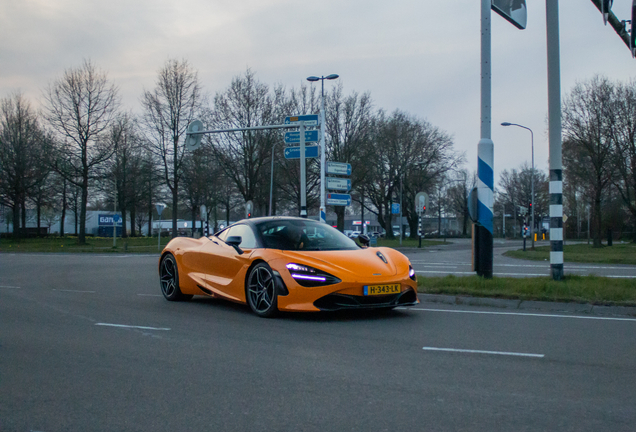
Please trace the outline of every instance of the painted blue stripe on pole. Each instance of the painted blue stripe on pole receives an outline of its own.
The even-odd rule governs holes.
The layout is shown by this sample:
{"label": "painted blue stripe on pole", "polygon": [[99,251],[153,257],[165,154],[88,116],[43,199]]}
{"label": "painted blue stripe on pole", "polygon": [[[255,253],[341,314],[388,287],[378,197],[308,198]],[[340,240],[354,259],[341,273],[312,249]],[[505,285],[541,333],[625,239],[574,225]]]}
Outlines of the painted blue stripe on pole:
{"label": "painted blue stripe on pole", "polygon": [[493,233],[493,214],[491,210],[485,205],[481,201],[478,204],[479,209],[478,211],[480,224],[486,228],[490,233]]}
{"label": "painted blue stripe on pole", "polygon": [[492,190],[494,189],[494,176],[493,169],[485,161],[478,157],[478,167],[479,179],[487,186]]}

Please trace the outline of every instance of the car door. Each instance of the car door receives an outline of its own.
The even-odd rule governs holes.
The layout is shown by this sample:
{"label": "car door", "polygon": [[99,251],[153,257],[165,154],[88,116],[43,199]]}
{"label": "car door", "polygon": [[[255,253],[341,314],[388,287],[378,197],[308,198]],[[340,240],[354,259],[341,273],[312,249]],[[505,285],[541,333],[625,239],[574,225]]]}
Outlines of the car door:
{"label": "car door", "polygon": [[[245,296],[244,289],[245,273],[251,262],[250,258],[251,252],[257,245],[256,238],[250,226],[243,224],[237,224],[212,237],[210,251],[211,255],[209,260],[210,264],[209,271],[206,276],[208,284],[215,290],[232,299],[239,301],[245,301]],[[232,246],[224,242],[231,236],[240,236],[243,240],[238,247],[244,251],[242,255]]]}

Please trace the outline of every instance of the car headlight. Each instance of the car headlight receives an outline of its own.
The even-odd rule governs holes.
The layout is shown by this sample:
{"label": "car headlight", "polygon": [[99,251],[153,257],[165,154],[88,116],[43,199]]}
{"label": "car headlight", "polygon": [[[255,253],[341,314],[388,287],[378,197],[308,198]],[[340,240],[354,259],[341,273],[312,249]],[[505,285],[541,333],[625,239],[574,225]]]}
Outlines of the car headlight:
{"label": "car headlight", "polygon": [[409,278],[415,281],[417,280],[415,272],[412,266],[410,264],[409,267]]}
{"label": "car headlight", "polygon": [[293,263],[286,264],[286,266],[289,271],[292,278],[300,285],[306,287],[312,287],[336,284],[337,283],[341,282],[341,280],[332,275],[309,266]]}

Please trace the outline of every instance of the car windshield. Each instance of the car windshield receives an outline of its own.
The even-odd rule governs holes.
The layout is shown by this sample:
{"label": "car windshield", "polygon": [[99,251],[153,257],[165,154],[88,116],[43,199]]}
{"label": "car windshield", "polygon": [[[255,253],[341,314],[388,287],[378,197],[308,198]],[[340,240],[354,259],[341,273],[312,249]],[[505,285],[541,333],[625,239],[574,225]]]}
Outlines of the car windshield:
{"label": "car windshield", "polygon": [[288,250],[320,251],[329,250],[353,250],[359,248],[357,244],[339,231],[328,225],[311,220],[273,220],[258,224],[257,227],[261,235],[265,248]]}

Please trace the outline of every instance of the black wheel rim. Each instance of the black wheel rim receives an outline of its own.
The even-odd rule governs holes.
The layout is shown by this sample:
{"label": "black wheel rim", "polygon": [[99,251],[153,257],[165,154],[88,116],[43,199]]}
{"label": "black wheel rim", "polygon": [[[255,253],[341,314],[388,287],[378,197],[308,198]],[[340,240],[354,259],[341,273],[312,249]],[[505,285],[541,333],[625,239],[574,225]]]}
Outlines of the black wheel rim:
{"label": "black wheel rim", "polygon": [[273,275],[266,267],[258,267],[252,272],[248,286],[248,290],[250,298],[250,302],[256,312],[263,313],[268,311],[272,306],[274,300],[275,288]]}
{"label": "black wheel rim", "polygon": [[160,278],[162,291],[165,296],[168,297],[172,296],[175,293],[177,280],[176,282],[177,272],[173,260],[169,258],[167,258],[162,261]]}

